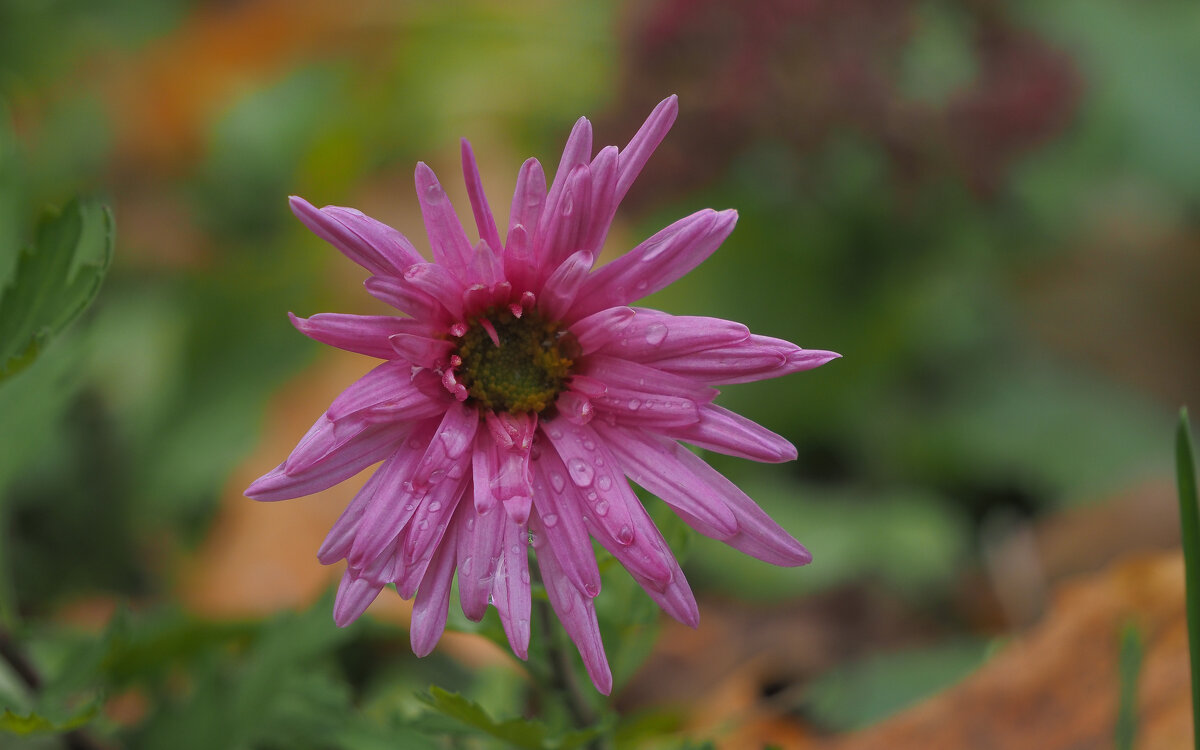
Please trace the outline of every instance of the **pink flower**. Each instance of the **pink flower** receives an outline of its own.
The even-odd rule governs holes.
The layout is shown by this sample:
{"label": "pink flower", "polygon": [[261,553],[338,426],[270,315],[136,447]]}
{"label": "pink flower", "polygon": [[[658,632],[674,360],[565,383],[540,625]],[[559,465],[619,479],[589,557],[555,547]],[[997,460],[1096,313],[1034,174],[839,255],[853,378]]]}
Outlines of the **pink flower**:
{"label": "pink flower", "polygon": [[549,191],[539,162],[531,158],[520,169],[506,237],[502,237],[484,194],[470,145],[462,143],[463,171],[480,241],[472,245],[431,168],[419,162],[415,185],[434,260],[428,262],[401,233],[350,208],[318,208],[294,196],[290,207],[306,226],[370,272],[366,291],[405,314],[401,317],[325,313],[291,320],[302,333],[324,343],[384,361],[337,397],[282,464],[250,485],[246,495],[269,502],[319,492],[383,461],[330,531],[317,556],[322,563],[347,562],[333,612],[339,626],[353,622],[390,582],[405,599],[415,596],[411,627],[412,650],[428,655],[444,630],[455,571],[462,611],[476,621],[495,605],[514,653],[527,658],[531,602],[528,547],[532,545],[550,603],[578,648],[595,687],[607,694],[613,685],[592,602],[602,587],[591,538],[608,550],[667,613],[692,627],[698,623],[698,607],[682,571],[627,480],[658,496],[695,530],[769,563],[791,566],[809,563],[811,555],[735,486],[680,443],[769,463],[795,459],[795,448],[780,436],[713,403],[717,385],[770,378],[819,366],[839,355],[753,334],[734,321],[670,314],[629,305],[677,280],[707,258],[733,230],[736,212],[705,210],[677,221],[612,262],[593,269],[619,203],[677,116],[675,96],[661,102],[624,150],[609,146],[592,155],[592,127],[583,117],[574,126]]}

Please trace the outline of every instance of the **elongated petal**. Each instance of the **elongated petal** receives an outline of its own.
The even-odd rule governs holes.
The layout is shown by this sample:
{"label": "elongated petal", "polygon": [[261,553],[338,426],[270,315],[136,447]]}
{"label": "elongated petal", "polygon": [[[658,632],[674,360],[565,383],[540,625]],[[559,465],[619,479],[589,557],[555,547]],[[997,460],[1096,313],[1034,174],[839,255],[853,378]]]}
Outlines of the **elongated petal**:
{"label": "elongated petal", "polygon": [[450,593],[455,569],[456,551],[454,536],[450,536],[439,546],[415,597],[410,626],[410,640],[414,654],[422,658],[431,653],[444,632],[448,611]]}
{"label": "elongated petal", "polygon": [[592,162],[589,169],[591,178],[591,206],[580,228],[579,249],[589,251],[595,256],[599,255],[615,215],[619,199],[616,194],[618,173],[618,152],[615,146],[609,146],[600,150]]}
{"label": "elongated petal", "polygon": [[548,542],[554,549],[565,576],[588,598],[595,597],[601,591],[601,579],[589,535],[578,508],[573,485],[568,489],[567,471],[556,452],[544,450],[533,464],[534,505],[547,534]]}
{"label": "elongated petal", "polygon": [[786,439],[748,419],[714,404],[707,404],[700,408],[700,420],[693,424],[663,428],[663,432],[673,438],[720,453],[768,463],[778,463],[793,460],[797,457],[796,449]]}
{"label": "elongated petal", "polygon": [[430,558],[434,549],[439,545],[469,481],[462,476],[433,485],[422,499],[413,517],[402,549],[403,553],[402,561],[404,565],[412,565],[423,559]]}
{"label": "elongated petal", "polygon": [[432,169],[423,162],[419,162],[414,175],[416,190],[434,260],[451,271],[468,268],[472,255],[472,247],[455,211]]}
{"label": "elongated petal", "polygon": [[528,566],[528,534],[524,525],[506,519],[503,525],[501,556],[493,577],[491,590],[493,603],[497,610],[510,645],[514,653],[523,660],[527,659],[530,634],[531,588]]}
{"label": "elongated petal", "polygon": [[661,427],[693,424],[699,420],[701,407],[715,397],[717,391],[691,380],[659,371],[647,366],[621,359],[602,355],[587,356],[579,374],[604,384],[605,388],[603,395],[592,397],[592,402],[597,410],[609,413],[622,424],[634,424]]}
{"label": "elongated petal", "polygon": [[[548,200],[547,205],[541,216],[541,222],[534,240],[535,263],[543,272],[558,267],[568,256],[579,250],[582,227],[586,221],[591,199],[591,179],[589,166],[584,164],[574,167],[566,181],[566,185],[555,201]],[[549,290],[550,282],[546,281],[545,285]],[[552,190],[551,199],[555,197]]]}
{"label": "elongated petal", "polygon": [[694,474],[679,456],[680,452],[692,453],[673,441],[657,439],[641,430],[617,428],[598,423],[593,427],[605,441],[629,478],[665,502],[694,528],[708,536],[718,539],[726,539],[737,533],[739,528],[734,514],[727,506],[721,494]]}
{"label": "elongated petal", "polygon": [[739,342],[716,345],[702,351],[680,354],[665,354],[651,363],[656,368],[693,378],[709,384],[730,384],[751,382],[780,376],[817,367],[839,357],[837,353],[820,350],[807,350],[783,340],[764,336],[753,335]]}
{"label": "elongated petal", "polygon": [[355,496],[331,528],[317,553],[318,560],[325,566],[345,558],[349,552],[363,515],[386,475],[382,469],[375,471]]}
{"label": "elongated petal", "polygon": [[396,358],[388,342],[389,337],[397,334],[428,335],[430,328],[426,322],[386,315],[370,316],[330,313],[320,313],[304,319],[289,312],[289,319],[300,332],[316,341],[345,350],[387,360]]}
{"label": "elongated petal", "polygon": [[375,584],[365,579],[356,578],[347,570],[340,582],[333,609],[333,617],[336,624],[340,627],[345,627],[352,623],[365,611],[378,595],[383,588],[383,584]]}
{"label": "elongated petal", "polygon": [[454,344],[446,339],[436,338],[421,335],[403,334],[397,334],[389,339],[395,354],[403,359],[405,364],[410,366],[414,365],[430,369],[437,368],[446,361],[455,348]]}
{"label": "elongated petal", "polygon": [[548,278],[538,305],[544,315],[551,320],[558,320],[564,317],[585,281],[593,263],[593,256],[589,251],[584,250],[575,253],[566,258]]}
{"label": "elongated petal", "polygon": [[622,306],[599,311],[572,324],[570,328],[584,354],[601,353],[641,362],[653,362],[660,369],[657,362],[674,358],[686,361],[691,355],[716,347],[728,347],[751,338],[751,334],[744,325],[723,319],[695,316],[676,316],[654,310]]}
{"label": "elongated petal", "polygon": [[614,198],[618,203],[626,194],[650,157],[669,131],[678,114],[678,101],[676,95],[671,95],[658,104],[638,131],[619,155],[619,174]]}
{"label": "elongated petal", "polygon": [[245,493],[249,497],[261,501],[277,501],[309,495],[326,489],[356,474],[363,469],[382,460],[395,451],[409,429],[409,425],[384,425],[365,430],[343,445],[338,450],[301,471],[289,473],[283,464],[252,483]]}
{"label": "elongated petal", "polygon": [[519,170],[511,211],[509,227],[504,254],[504,276],[513,283],[513,288],[519,292],[531,290],[537,278],[541,276],[542,270],[535,265],[531,235],[536,231],[547,195],[545,176],[540,163],[535,159],[528,159]]}
{"label": "elongated petal", "polygon": [[690,451],[680,450],[675,455],[681,465],[718,493],[737,520],[739,530],[737,534],[721,541],[742,552],[772,564],[784,566],[798,566],[811,562],[812,557],[808,550],[774,521],[748,496],[733,483]]}
{"label": "elongated petal", "polygon": [[388,405],[396,412],[420,410],[422,416],[430,416],[445,407],[431,401],[425,393],[412,384],[412,365],[403,361],[391,361],[379,365],[349,386],[332,402],[326,414],[333,421],[340,420],[366,409]]}
{"label": "elongated petal", "polygon": [[465,139],[461,140],[461,152],[464,178],[476,225],[481,239],[491,247],[493,251],[499,253],[503,248],[495,220],[485,196],[477,164],[469,142]]}
{"label": "elongated petal", "polygon": [[436,419],[430,419],[418,426],[391,459],[383,464],[377,472],[379,482],[362,513],[354,540],[346,557],[351,567],[363,567],[391,547],[417,510],[421,495],[413,489],[411,482],[412,473],[437,424]]}
{"label": "elongated petal", "polygon": [[592,599],[581,594],[564,575],[559,561],[552,548],[544,542],[546,534],[535,513],[530,519],[530,529],[534,535],[533,540],[542,580],[552,607],[571,639],[575,644],[592,681],[599,692],[607,696],[612,691],[612,674],[606,658]]}
{"label": "elongated petal", "polygon": [[543,459],[549,450],[554,450],[565,465],[567,478],[562,494],[564,498],[573,499],[588,531],[594,537],[628,569],[656,583],[660,589],[671,580],[670,551],[654,540],[661,539],[629,485],[610,451],[589,425],[580,426],[561,420],[551,420],[545,424],[544,431],[553,446],[543,447]]}
{"label": "elongated petal", "polygon": [[318,209],[303,199],[292,195],[288,200],[292,211],[312,232],[331,244],[349,258],[374,274],[399,275],[406,267],[425,260],[400,232],[365,215],[355,209],[331,206]]}
{"label": "elongated petal", "polygon": [[609,307],[625,305],[664,288],[688,273],[716,250],[733,229],[738,215],[732,210],[718,212],[706,209],[678,221],[657,233],[623,256],[597,269],[584,286],[572,311],[572,318],[577,319]]}
{"label": "elongated petal", "polygon": [[505,513],[498,507],[493,507],[485,513],[478,513],[474,507],[462,502],[459,512],[463,516],[456,524],[457,546],[458,585],[462,611],[467,618],[477,622],[485,615],[491,590],[492,577],[499,562],[503,543],[503,527],[507,520]]}
{"label": "elongated petal", "polygon": [[370,295],[417,320],[423,321],[432,326],[441,329],[449,324],[450,317],[444,306],[428,294],[405,282],[403,278],[377,276],[364,280],[364,287]]}
{"label": "elongated petal", "polygon": [[457,280],[454,272],[446,267],[437,263],[420,263],[410,267],[403,273],[403,282],[427,294],[441,304],[452,319],[461,320],[463,313],[463,283]]}
{"label": "elongated petal", "polygon": [[454,480],[453,469],[457,467],[467,468],[460,460],[471,446],[479,423],[477,411],[474,407],[461,402],[453,401],[449,405],[433,439],[431,439],[412,479],[414,486],[424,488],[442,481],[448,476]]}

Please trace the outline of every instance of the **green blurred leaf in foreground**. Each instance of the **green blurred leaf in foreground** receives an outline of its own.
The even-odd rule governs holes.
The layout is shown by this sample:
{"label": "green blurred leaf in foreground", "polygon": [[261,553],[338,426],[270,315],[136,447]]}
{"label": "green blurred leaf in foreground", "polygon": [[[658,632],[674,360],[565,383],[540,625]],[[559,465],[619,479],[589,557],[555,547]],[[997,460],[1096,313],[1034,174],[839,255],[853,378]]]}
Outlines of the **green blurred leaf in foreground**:
{"label": "green blurred leaf in foreground", "polygon": [[34,712],[23,716],[6,709],[0,716],[0,732],[24,736],[41,733],[59,733],[79,728],[89,722],[97,713],[99,709],[99,702],[91,702],[67,719],[60,721],[56,721]]}
{"label": "green blurred leaf in foreground", "polygon": [[111,261],[113,246],[113,221],[110,211],[101,205],[74,200],[59,212],[49,214],[42,219],[33,243],[21,253],[12,285],[0,291],[0,381],[29,366],[54,336],[66,328],[94,299]]}
{"label": "green blurred leaf in foreground", "polygon": [[[593,739],[600,731],[599,727],[576,730],[556,738],[547,737],[547,725],[532,719],[517,718],[500,721],[492,719],[480,705],[461,695],[432,686],[428,693],[418,696],[422,702],[440,714],[495,738],[505,741],[513,746],[530,750],[542,750],[546,748],[555,748],[559,750],[571,750],[582,746]],[[449,728],[431,724],[423,728],[435,732]]]}

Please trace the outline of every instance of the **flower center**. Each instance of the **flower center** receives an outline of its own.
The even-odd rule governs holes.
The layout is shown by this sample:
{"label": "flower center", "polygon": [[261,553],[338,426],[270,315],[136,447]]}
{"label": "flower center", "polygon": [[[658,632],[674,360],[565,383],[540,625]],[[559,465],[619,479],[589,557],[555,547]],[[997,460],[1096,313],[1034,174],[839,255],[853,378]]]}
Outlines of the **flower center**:
{"label": "flower center", "polygon": [[456,369],[457,380],[468,389],[469,397],[484,408],[497,412],[538,413],[553,404],[571,370],[578,348],[573,336],[561,329],[558,322],[546,320],[533,309],[518,318],[507,310],[497,311],[489,309],[484,316],[471,321],[466,332],[460,337],[456,353],[462,362]]}

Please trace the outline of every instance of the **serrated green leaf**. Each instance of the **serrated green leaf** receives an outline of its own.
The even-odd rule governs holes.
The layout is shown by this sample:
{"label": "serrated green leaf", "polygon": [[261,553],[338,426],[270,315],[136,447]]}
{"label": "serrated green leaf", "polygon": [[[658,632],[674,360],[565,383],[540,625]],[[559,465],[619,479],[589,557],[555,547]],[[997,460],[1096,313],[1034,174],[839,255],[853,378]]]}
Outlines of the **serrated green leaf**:
{"label": "serrated green leaf", "polygon": [[99,709],[99,702],[93,700],[65,719],[56,721],[35,712],[22,716],[7,709],[0,716],[0,732],[24,736],[45,733],[57,733],[69,731],[84,726],[94,718]]}
{"label": "serrated green leaf", "polygon": [[61,333],[94,300],[111,261],[113,244],[113,222],[111,214],[106,207],[74,200],[58,213],[45,216],[39,226],[35,240],[20,256],[12,284],[0,293],[0,381],[27,367],[57,334]]}
{"label": "serrated green leaf", "polygon": [[431,685],[428,693],[417,695],[421,701],[444,716],[515,746],[529,750],[570,750],[581,747],[592,739],[602,730],[598,727],[572,731],[557,737],[548,737],[547,727],[539,721],[521,718],[508,719],[503,721],[493,720],[480,705],[461,695]]}

